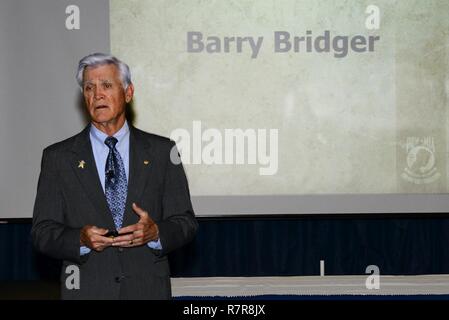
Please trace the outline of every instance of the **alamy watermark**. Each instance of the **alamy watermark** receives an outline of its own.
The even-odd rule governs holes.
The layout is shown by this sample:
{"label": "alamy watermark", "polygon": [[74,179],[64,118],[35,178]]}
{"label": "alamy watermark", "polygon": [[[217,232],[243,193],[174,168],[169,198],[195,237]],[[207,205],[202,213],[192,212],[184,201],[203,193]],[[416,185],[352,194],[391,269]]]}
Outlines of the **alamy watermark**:
{"label": "alamy watermark", "polygon": [[[369,274],[365,281],[365,288],[369,290],[379,290],[381,285],[380,280],[380,268],[376,265],[368,265],[365,270],[365,274]],[[325,276],[325,260],[320,260],[320,276],[323,277]]]}
{"label": "alamy watermark", "polygon": [[65,287],[69,290],[79,290],[80,288],[80,270],[78,266],[76,265],[68,265],[65,269],[65,273],[68,274],[68,275],[65,281]]}
{"label": "alamy watermark", "polygon": [[78,6],[76,5],[68,5],[65,11],[66,15],[65,26],[67,30],[79,30],[80,28],[80,10]]}
{"label": "alamy watermark", "polygon": [[378,266],[376,265],[368,265],[365,271],[366,274],[370,274],[367,278],[365,282],[365,287],[370,290],[375,289],[377,290],[380,289],[380,270]]}
{"label": "alamy watermark", "polygon": [[171,162],[178,165],[182,160],[182,164],[230,165],[236,164],[239,165],[259,165],[259,175],[275,175],[278,170],[278,129],[242,129],[240,128],[220,130],[215,128],[210,128],[203,130],[201,121],[197,120],[192,122],[192,131],[183,128],[179,128],[172,131],[170,138],[176,142],[181,158],[179,158],[177,150],[174,147],[171,153]]}

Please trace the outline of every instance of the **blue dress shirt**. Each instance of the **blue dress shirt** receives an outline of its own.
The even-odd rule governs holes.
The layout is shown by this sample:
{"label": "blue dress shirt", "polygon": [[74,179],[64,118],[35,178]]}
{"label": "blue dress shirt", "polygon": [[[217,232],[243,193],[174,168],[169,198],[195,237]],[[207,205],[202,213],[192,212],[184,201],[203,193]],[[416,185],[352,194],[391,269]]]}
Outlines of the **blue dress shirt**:
{"label": "blue dress shirt", "polygon": [[[98,129],[94,125],[90,125],[90,139],[96,165],[103,191],[105,191],[105,168],[107,157],[109,152],[109,148],[104,142],[108,135]],[[116,145],[117,152],[119,152],[124,164],[127,179],[129,182],[129,142],[130,130],[127,122],[125,122],[121,129],[113,135],[118,141]],[[157,249],[161,250],[162,246],[159,239],[156,241],[151,241],[146,244],[153,249]],[[84,246],[80,246],[80,254],[83,255],[89,253],[90,249]]]}

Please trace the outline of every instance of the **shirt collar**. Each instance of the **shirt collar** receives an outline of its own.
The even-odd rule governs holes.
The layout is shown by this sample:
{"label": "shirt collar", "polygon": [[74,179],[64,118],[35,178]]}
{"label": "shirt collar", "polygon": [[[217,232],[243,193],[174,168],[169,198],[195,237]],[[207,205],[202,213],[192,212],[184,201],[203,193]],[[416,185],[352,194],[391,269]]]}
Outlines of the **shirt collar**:
{"label": "shirt collar", "polygon": [[[99,142],[99,143],[104,144],[105,139],[109,136],[91,124],[90,128],[90,132],[91,136]],[[129,127],[127,121],[125,121],[123,126],[121,127],[119,131],[118,131],[113,135],[118,141],[118,145],[124,139],[129,132]]]}

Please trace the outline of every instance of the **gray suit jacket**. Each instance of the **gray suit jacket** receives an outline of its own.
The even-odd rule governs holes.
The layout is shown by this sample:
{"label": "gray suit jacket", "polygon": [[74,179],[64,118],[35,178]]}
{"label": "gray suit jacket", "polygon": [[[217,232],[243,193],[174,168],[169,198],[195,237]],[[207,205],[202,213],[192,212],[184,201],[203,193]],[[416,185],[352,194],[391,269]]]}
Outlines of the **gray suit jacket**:
{"label": "gray suit jacket", "polygon": [[[84,256],[80,256],[80,229],[86,225],[93,225],[111,230],[115,229],[112,217],[98,176],[89,136],[89,125],[82,132],[68,139],[50,146],[44,150],[33,216],[32,236],[35,247],[41,252],[54,258],[63,260],[63,267],[61,273],[61,298],[67,299],[171,299],[170,274],[167,253],[182,246],[191,241],[197,230],[197,224],[191,202],[188,184],[182,165],[174,165],[170,159],[170,153],[175,144],[166,138],[147,133],[130,126],[130,149],[128,193],[123,226],[136,223],[139,219],[130,206],[134,202],[146,210],[158,225],[160,238],[163,250],[153,250],[146,246],[127,248],[110,247],[101,252],[92,251]],[[65,286],[66,278],[72,274],[68,268],[71,264],[80,268],[80,288],[70,290]],[[80,165],[80,161],[84,161],[84,166]]]}

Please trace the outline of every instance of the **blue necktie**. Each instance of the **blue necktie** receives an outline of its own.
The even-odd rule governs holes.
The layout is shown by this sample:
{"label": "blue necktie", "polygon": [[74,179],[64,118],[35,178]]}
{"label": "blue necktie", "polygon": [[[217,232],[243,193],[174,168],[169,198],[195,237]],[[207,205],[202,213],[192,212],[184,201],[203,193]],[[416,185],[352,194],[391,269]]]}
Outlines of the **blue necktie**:
{"label": "blue necktie", "polygon": [[115,146],[118,141],[115,137],[107,137],[104,142],[109,148],[109,153],[106,161],[105,172],[105,193],[108,205],[112,215],[116,229],[117,230],[121,228],[124,214],[127,194],[127,182],[124,164],[120,155]]}

